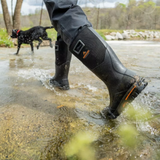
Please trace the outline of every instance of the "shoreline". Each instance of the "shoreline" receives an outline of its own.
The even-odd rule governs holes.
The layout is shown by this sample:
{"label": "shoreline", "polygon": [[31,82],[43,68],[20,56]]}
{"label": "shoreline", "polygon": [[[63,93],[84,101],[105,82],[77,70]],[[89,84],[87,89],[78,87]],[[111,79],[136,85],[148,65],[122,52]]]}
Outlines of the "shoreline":
{"label": "shoreline", "polygon": [[[148,39],[134,38],[129,38],[131,39],[127,39],[119,40],[118,39],[112,40],[105,40],[106,42],[117,41],[121,41],[119,42],[124,41],[147,41],[160,42],[160,38],[155,39],[157,38],[153,39]],[[17,44],[13,44],[15,45],[10,47],[9,46],[5,46],[5,43],[4,45],[0,45],[0,48],[16,48],[17,46]],[[44,40],[40,46],[41,47],[49,47],[49,42],[46,42]],[[21,48],[26,48],[31,46],[27,44],[23,44],[22,43]],[[56,41],[52,41],[53,47],[55,43],[55,42]],[[36,47],[37,43],[36,45],[36,41],[34,44],[34,47]]]}

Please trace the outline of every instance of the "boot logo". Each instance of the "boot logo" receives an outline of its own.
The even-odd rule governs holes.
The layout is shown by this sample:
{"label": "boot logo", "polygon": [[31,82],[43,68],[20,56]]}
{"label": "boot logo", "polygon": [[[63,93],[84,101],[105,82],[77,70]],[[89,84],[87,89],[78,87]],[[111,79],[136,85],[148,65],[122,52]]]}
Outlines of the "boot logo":
{"label": "boot logo", "polygon": [[89,55],[90,51],[89,49],[88,51],[84,51],[83,54],[83,59],[84,59]]}
{"label": "boot logo", "polygon": [[86,45],[80,40],[78,40],[78,41],[74,47],[73,50],[76,54],[80,54],[80,53],[84,47]]}

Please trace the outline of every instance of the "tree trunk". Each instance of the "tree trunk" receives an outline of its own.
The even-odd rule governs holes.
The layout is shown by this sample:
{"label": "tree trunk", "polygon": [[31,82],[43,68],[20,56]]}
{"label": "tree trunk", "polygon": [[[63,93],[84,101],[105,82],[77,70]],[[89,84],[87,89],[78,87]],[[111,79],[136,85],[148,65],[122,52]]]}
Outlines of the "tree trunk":
{"label": "tree trunk", "polygon": [[3,12],[3,16],[5,24],[7,31],[8,34],[10,35],[12,32],[12,27],[10,15],[8,10],[8,6],[7,5],[6,0],[1,0],[2,8]]}
{"label": "tree trunk", "polygon": [[13,20],[13,28],[16,29],[20,29],[20,19],[21,15],[20,17],[21,13],[21,9],[23,1],[24,0],[17,0],[17,1],[14,13]]}

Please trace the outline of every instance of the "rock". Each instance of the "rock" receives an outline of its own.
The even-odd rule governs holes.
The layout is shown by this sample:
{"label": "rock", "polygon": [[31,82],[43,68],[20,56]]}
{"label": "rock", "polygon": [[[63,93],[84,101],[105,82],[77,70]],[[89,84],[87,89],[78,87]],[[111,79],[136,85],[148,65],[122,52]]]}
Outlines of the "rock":
{"label": "rock", "polygon": [[110,35],[115,37],[116,36],[116,32],[111,32]]}
{"label": "rock", "polygon": [[116,39],[121,40],[123,40],[123,36],[118,32],[116,34]]}
{"label": "rock", "polygon": [[107,35],[105,36],[107,40],[115,40],[115,37],[110,35]]}
{"label": "rock", "polygon": [[148,33],[150,34],[149,35],[152,40],[154,37],[154,32],[152,31]]}
{"label": "rock", "polygon": [[156,38],[156,39],[160,38],[160,33],[159,31],[153,32],[155,31],[147,31],[141,32],[137,32],[134,30],[124,30],[122,34],[121,35],[118,31],[117,33],[115,32],[110,33],[110,35],[106,35],[106,39],[109,40],[116,40],[114,39],[118,40],[129,39],[132,37],[133,38],[138,38],[145,39],[149,38],[152,39]]}
{"label": "rock", "polygon": [[160,37],[158,33],[159,32],[155,32],[154,34],[153,32],[153,38],[159,38]]}
{"label": "rock", "polygon": [[147,38],[146,33],[142,32],[139,32],[140,37],[143,38]]}
{"label": "rock", "polygon": [[130,39],[130,38],[129,34],[125,31],[122,33],[123,39]]}

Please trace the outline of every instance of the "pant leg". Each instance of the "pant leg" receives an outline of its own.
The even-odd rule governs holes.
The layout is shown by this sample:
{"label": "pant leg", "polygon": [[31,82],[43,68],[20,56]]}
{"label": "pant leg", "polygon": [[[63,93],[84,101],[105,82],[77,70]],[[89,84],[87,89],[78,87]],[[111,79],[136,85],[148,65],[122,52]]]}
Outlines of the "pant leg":
{"label": "pant leg", "polygon": [[77,0],[44,0],[46,6],[50,17],[50,19],[57,32],[59,33],[64,41],[67,45],[70,45],[76,35],[77,35],[79,28],[86,26],[91,27],[92,25],[88,20],[85,14],[81,8],[79,8],[81,7],[75,4],[77,4]]}

